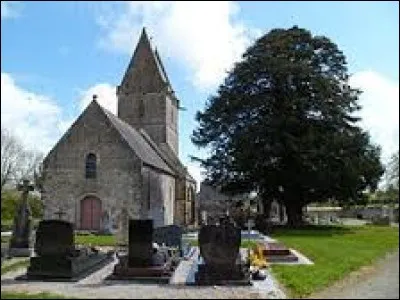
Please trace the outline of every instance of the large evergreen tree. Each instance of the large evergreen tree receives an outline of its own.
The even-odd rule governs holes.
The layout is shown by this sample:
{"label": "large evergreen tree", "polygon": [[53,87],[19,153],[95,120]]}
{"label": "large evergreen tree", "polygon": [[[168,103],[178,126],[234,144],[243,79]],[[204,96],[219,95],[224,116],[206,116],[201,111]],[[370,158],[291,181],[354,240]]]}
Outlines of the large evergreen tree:
{"label": "large evergreen tree", "polygon": [[205,111],[197,113],[198,128],[193,132],[192,140],[198,147],[210,147],[211,156],[201,161],[207,172],[207,182],[222,187],[222,191],[239,192],[257,190],[266,204],[274,198],[286,205],[290,226],[301,223],[302,209],[307,203],[322,201],[333,198],[343,203],[361,200],[365,189],[374,190],[384,170],[379,159],[381,149],[371,144],[368,133],[356,125],[359,120],[354,114],[361,108],[357,103],[360,91],[351,88],[348,83],[349,76],[344,55],[332,41],[322,36],[312,36],[309,31],[296,27],[288,29],[275,29],[260,38],[244,53],[242,61],[236,64],[216,93],[207,101]]}

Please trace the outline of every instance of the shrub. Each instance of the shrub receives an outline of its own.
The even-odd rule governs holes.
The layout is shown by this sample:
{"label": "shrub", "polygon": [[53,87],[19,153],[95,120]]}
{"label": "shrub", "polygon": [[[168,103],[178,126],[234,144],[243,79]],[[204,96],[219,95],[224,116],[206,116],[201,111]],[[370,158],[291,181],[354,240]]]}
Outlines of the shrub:
{"label": "shrub", "polygon": [[[3,224],[3,220],[13,220],[17,209],[18,204],[21,198],[20,192],[14,189],[9,189],[11,190],[6,190],[2,191],[1,196],[1,218]],[[29,194],[28,201],[31,211],[33,218],[43,218],[43,203],[38,195]]]}

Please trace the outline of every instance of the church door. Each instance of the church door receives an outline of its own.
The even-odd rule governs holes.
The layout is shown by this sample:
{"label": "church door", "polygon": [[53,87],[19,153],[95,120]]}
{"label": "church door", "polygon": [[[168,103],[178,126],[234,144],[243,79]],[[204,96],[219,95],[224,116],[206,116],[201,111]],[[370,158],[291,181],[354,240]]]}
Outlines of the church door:
{"label": "church door", "polygon": [[88,230],[100,230],[101,210],[101,204],[100,200],[96,197],[92,196],[89,196],[84,198],[81,202],[81,229]]}

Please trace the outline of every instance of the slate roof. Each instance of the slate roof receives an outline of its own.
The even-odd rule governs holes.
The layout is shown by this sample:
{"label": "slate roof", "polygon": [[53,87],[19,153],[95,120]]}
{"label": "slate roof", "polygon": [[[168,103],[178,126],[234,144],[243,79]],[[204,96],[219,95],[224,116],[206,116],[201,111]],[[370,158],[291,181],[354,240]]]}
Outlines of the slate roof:
{"label": "slate roof", "polygon": [[134,128],[125,122],[120,119],[112,113],[100,105],[96,102],[97,104],[105,114],[115,128],[121,135],[131,148],[142,161],[146,164],[152,166],[156,168],[164,171],[172,175],[176,174],[160,156],[139,132]]}
{"label": "slate roof", "polygon": [[145,130],[141,129],[139,129],[139,131],[146,140],[153,148],[174,171],[181,176],[182,176],[191,181],[195,181],[195,180],[189,173],[186,168],[175,154],[164,144],[159,147],[151,138]]}

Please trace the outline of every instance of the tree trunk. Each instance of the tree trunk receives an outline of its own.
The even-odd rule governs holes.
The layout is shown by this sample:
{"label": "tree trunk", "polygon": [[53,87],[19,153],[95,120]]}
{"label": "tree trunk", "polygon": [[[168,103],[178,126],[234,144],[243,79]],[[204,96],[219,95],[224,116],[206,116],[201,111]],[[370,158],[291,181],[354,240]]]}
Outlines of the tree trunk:
{"label": "tree trunk", "polygon": [[302,206],[298,205],[294,205],[292,204],[287,207],[288,226],[292,228],[299,227],[301,224],[302,226]]}
{"label": "tree trunk", "polygon": [[262,198],[263,210],[263,216],[268,222],[270,218],[271,202],[272,204],[271,200],[266,197],[264,197]]}

